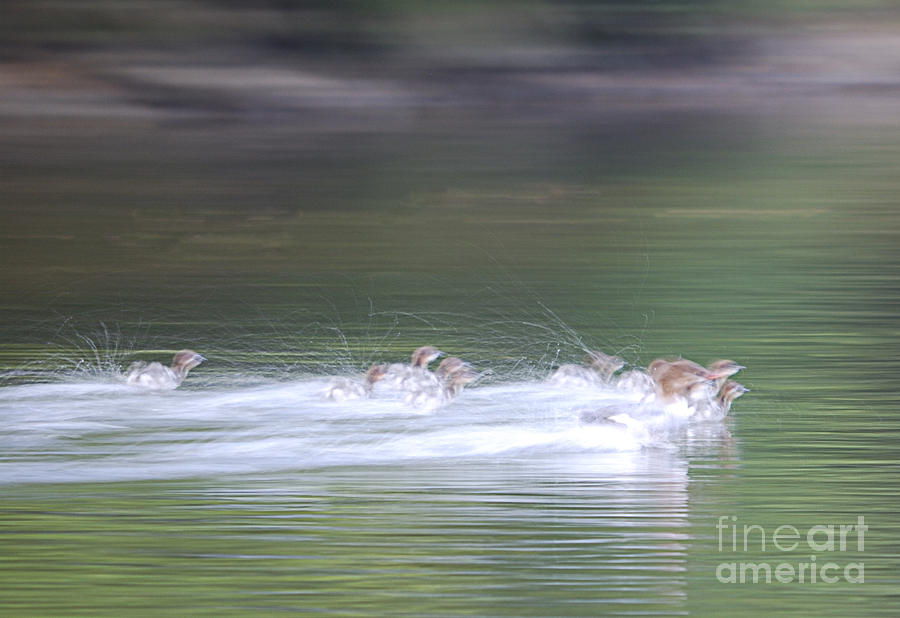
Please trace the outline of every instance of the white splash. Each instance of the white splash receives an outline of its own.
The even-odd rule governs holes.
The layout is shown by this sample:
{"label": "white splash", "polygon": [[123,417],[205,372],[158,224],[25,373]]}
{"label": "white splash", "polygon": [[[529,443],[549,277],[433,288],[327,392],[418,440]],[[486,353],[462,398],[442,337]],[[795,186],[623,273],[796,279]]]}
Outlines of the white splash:
{"label": "white splash", "polygon": [[410,407],[399,397],[377,392],[370,398],[339,402],[324,399],[330,379],[314,379],[205,390],[198,384],[174,391],[146,392],[115,382],[81,382],[11,386],[0,389],[0,483],[67,482],[161,479],[298,470],[351,465],[413,464],[421,459],[516,458],[626,453],[672,445],[679,429],[692,422],[689,411],[673,406],[661,407],[639,401],[632,393],[608,387],[556,388],[540,381],[471,388],[443,407],[428,411]]}

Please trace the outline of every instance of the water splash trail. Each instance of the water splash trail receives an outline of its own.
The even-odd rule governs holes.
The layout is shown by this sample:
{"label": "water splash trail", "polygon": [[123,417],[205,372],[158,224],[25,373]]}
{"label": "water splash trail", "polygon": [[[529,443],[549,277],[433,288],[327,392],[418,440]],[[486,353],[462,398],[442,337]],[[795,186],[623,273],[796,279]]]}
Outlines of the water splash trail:
{"label": "water splash trail", "polygon": [[[377,392],[373,398],[337,403],[321,397],[330,380],[319,377],[292,381],[206,388],[196,385],[169,392],[145,392],[121,384],[113,379],[0,387],[0,483],[69,482],[183,478],[230,474],[257,474],[358,465],[411,465],[424,459],[450,462],[475,458],[507,459],[553,456],[588,456],[600,453],[632,453],[649,448],[671,449],[680,430],[692,422],[676,409],[643,408],[629,394],[601,388],[559,389],[540,381],[510,383],[470,388],[450,404],[428,413],[407,406],[395,393]],[[602,417],[617,413],[619,422],[604,422]]]}

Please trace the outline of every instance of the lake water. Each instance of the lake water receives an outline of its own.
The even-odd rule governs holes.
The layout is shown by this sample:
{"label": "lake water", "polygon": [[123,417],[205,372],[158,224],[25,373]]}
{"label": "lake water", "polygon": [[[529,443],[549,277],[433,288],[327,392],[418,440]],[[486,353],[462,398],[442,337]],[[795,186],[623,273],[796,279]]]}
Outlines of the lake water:
{"label": "lake water", "polygon": [[[900,610],[898,396],[890,384],[900,368],[899,133],[889,98],[850,98],[730,110],[649,110],[596,119],[432,111],[434,118],[403,114],[331,132],[253,122],[43,121],[4,127],[0,316],[0,484],[0,609],[7,615],[257,615],[296,612],[390,615],[896,615]],[[578,420],[582,409],[629,404],[610,391],[554,390],[543,381],[559,363],[579,362],[588,348],[618,353],[635,367],[661,356],[735,359],[748,367],[736,377],[750,389],[723,422],[671,421],[650,435]],[[446,407],[425,414],[389,397],[341,404],[319,396],[332,377],[359,375],[371,362],[403,362],[414,347],[428,343],[489,373]],[[186,346],[208,357],[176,392],[142,393],[118,384],[116,374],[135,359],[164,360]],[[772,569],[772,583],[728,582],[749,561]]]}

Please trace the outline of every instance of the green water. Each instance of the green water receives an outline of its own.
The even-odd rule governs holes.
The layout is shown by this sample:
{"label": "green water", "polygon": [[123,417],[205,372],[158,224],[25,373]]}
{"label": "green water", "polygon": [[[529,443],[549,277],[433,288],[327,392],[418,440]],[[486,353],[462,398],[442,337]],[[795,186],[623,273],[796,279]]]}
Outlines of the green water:
{"label": "green water", "polygon": [[[0,611],[6,615],[199,615],[315,613],[403,615],[892,615],[898,614],[898,424],[896,391],[900,247],[898,124],[889,116],[851,123],[839,115],[808,115],[803,109],[777,112],[638,114],[573,126],[544,120],[439,118],[399,128],[330,134],[252,126],[6,126],[0,230],[0,332],[4,387],[41,380],[70,380],[190,345],[210,359],[190,377],[189,389],[217,389],[243,376],[263,375],[285,380],[362,369],[375,358],[398,359],[426,341],[495,371],[484,385],[542,378],[557,363],[580,359],[584,345],[618,352],[638,366],[662,355],[735,359],[748,367],[739,377],[752,391],[737,402],[725,427],[627,457],[608,452],[569,461],[550,455],[447,459],[392,466],[331,466],[269,474],[109,483],[7,483],[0,512]],[[839,564],[837,583],[719,583],[715,571],[722,562],[810,562],[806,543],[791,551],[718,548],[716,523],[732,515],[771,534],[777,527],[854,524],[861,515],[869,527],[861,550],[853,533],[846,552],[817,551],[815,560]],[[864,583],[847,582],[843,568],[864,562]]]}

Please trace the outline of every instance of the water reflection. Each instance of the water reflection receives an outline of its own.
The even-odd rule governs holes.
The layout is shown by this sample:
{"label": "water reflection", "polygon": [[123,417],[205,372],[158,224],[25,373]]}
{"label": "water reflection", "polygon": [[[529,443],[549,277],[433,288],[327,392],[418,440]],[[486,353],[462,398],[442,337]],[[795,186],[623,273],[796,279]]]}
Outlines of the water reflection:
{"label": "water reflection", "polygon": [[[383,611],[400,603],[425,612],[450,612],[489,600],[515,611],[594,613],[598,606],[624,612],[639,597],[647,611],[677,613],[686,601],[686,562],[690,538],[688,456],[727,461],[720,449],[729,431],[719,422],[675,426],[649,442],[625,428],[580,423],[579,411],[587,405],[625,405],[621,394],[600,388],[562,391],[539,381],[473,388],[444,408],[425,414],[390,396],[339,404],[322,397],[329,380],[317,378],[287,383],[262,383],[237,389],[143,392],[119,383],[28,384],[0,389],[0,413],[4,426],[0,476],[7,484],[9,525],[33,541],[50,544],[61,557],[89,550],[91,534],[53,531],[73,516],[115,542],[96,559],[92,573],[127,586],[131,570],[162,568],[189,576],[205,595],[229,588],[229,608],[294,608],[297,594],[308,611]],[[47,582],[39,581],[17,597],[35,608],[43,608]],[[43,530],[36,530],[16,513],[29,503],[43,510]],[[97,606],[117,608],[118,597],[101,588]],[[360,597],[347,601],[347,589],[359,589]],[[197,599],[184,599],[185,608],[198,608]],[[126,558],[132,566],[124,571],[117,565]]]}
{"label": "water reflection", "polygon": [[[30,531],[30,539],[51,544],[59,558],[87,551],[96,556],[93,569],[109,583],[130,586],[134,576],[160,568],[191,578],[193,595],[173,587],[171,599],[186,608],[201,608],[205,597],[225,594],[229,608],[267,610],[302,607],[308,610],[381,612],[398,606],[414,613],[453,612],[484,603],[499,604],[514,612],[594,614],[602,608],[626,613],[639,598],[644,612],[673,613],[683,612],[686,599],[686,556],[689,540],[687,463],[675,453],[659,450],[567,455],[549,454],[446,462],[429,460],[411,466],[337,467],[305,472],[267,473],[262,477],[163,486],[143,484],[139,494],[121,487],[82,485],[62,502],[55,491],[12,491],[15,497],[41,506],[47,532]],[[50,531],[78,516],[81,530],[100,529],[108,542],[98,554],[84,534]],[[47,583],[40,577],[21,598],[36,608],[45,607]],[[99,587],[94,598],[100,608],[121,608],[115,587]],[[79,571],[74,568],[64,588],[78,585]],[[16,514],[18,501],[8,507]]]}

